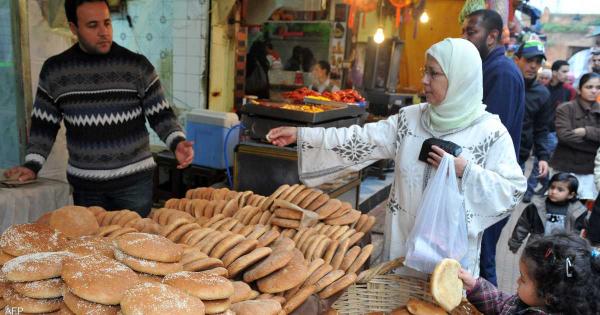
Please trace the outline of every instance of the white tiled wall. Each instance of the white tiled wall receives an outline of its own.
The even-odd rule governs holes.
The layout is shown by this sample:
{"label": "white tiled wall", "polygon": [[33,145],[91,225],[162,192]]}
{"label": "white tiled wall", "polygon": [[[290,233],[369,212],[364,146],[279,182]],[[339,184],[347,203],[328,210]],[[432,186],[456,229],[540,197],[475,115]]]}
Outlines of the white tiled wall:
{"label": "white tiled wall", "polygon": [[[113,14],[113,35],[115,42],[146,56],[155,67],[160,75],[168,99],[176,107],[181,123],[184,123],[185,113],[195,108],[206,108],[206,93],[205,84],[207,73],[207,62],[210,0],[139,0],[128,2],[128,11],[133,21],[133,29],[129,27],[126,19],[119,13]],[[160,144],[158,138],[153,134],[151,140],[153,144]]]}

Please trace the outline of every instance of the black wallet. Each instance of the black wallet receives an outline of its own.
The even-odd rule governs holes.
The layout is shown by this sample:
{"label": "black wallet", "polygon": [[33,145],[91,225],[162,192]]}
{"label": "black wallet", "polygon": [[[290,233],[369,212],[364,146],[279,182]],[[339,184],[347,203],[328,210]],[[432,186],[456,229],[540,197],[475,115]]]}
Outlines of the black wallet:
{"label": "black wallet", "polygon": [[429,154],[432,150],[432,146],[435,145],[439,147],[448,153],[456,157],[460,155],[462,151],[462,147],[452,142],[436,138],[429,138],[424,141],[421,148],[419,155],[419,160],[427,163],[427,159]]}

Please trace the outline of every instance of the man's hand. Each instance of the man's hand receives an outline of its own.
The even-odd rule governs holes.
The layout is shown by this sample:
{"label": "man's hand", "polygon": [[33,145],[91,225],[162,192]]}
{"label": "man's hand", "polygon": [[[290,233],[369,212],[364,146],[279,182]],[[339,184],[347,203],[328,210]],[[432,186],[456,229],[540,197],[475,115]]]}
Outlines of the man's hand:
{"label": "man's hand", "polygon": [[281,147],[297,142],[297,127],[277,127],[279,128],[274,128],[270,130],[266,137],[266,140],[275,145]]}
{"label": "man's hand", "polygon": [[582,127],[581,128],[577,128],[573,130],[573,134],[574,132],[577,136],[584,137],[585,137],[586,133],[586,129]]}
{"label": "man's hand", "polygon": [[[433,151],[429,153],[429,158],[427,159],[428,163],[437,168],[440,164],[443,156],[446,152],[438,146],[433,145],[432,148]],[[467,164],[467,160],[461,155],[458,157],[454,157],[455,171],[458,178],[462,178],[465,169]]]}
{"label": "man's hand", "polygon": [[34,172],[28,168],[21,166],[17,166],[12,168],[5,171],[3,176],[9,179],[13,179],[18,180],[22,182],[35,179],[37,177],[35,173],[36,172]]}
{"label": "man's hand", "polygon": [[176,168],[181,169],[185,168],[189,166],[193,160],[194,156],[193,142],[187,141],[182,141],[177,144],[175,152],[175,156],[179,164]]}
{"label": "man's hand", "polygon": [[547,161],[540,160],[538,164],[539,176],[538,174],[537,178],[545,178],[549,171],[549,166]]}

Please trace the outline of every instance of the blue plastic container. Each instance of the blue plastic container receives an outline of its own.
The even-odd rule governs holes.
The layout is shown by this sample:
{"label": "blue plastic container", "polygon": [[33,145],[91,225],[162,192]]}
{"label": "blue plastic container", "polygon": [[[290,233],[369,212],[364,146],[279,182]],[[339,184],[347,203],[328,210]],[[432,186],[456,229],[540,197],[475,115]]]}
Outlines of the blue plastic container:
{"label": "blue plastic container", "polygon": [[233,164],[233,152],[235,147],[239,141],[239,128],[235,128],[229,136],[227,145],[228,159],[229,165],[225,165],[224,146],[225,138],[230,128],[240,123],[235,113],[228,113],[197,109],[188,113],[186,119],[186,128],[188,140],[193,141],[194,145],[195,155],[192,163],[195,165],[217,169],[225,169]]}

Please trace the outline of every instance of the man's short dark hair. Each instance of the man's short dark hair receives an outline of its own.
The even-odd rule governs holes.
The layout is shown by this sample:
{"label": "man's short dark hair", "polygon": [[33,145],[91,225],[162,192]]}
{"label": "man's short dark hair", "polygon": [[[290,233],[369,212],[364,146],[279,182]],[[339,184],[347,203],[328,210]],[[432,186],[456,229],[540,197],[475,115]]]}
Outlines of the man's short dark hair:
{"label": "man's short dark hair", "polygon": [[569,66],[569,63],[567,61],[563,60],[557,60],[552,64],[551,69],[553,71],[557,71],[563,66]]}
{"label": "man's short dark hair", "polygon": [[331,71],[331,67],[329,62],[323,60],[319,60],[317,64],[319,65],[321,69],[325,70],[326,74],[329,75]]}
{"label": "man's short dark hair", "polygon": [[480,9],[472,12],[466,17],[481,16],[481,24],[488,33],[494,30],[498,30],[498,36],[497,41],[499,42],[502,37],[503,27],[503,23],[502,18],[499,13],[493,10],[484,9]]}
{"label": "man's short dark hair", "polygon": [[89,2],[103,2],[109,7],[108,1],[106,0],[65,0],[64,6],[65,12],[68,22],[71,22],[77,26],[78,25],[77,16],[76,12],[78,7],[83,4]]}

